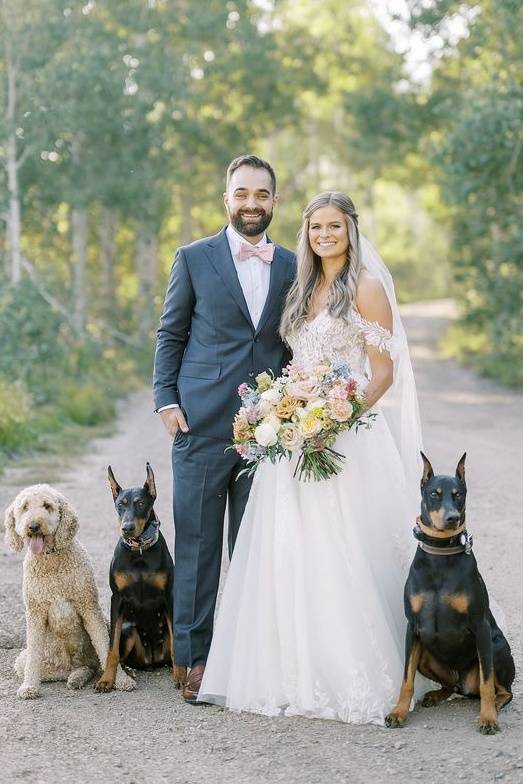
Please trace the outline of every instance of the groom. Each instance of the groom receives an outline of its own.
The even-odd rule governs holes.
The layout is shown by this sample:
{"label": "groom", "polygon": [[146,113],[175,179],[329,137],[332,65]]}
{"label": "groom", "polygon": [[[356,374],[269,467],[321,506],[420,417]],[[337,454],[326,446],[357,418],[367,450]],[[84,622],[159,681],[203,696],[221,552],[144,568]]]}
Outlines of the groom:
{"label": "groom", "polygon": [[277,332],[285,296],[295,276],[294,256],[290,251],[271,242],[266,235],[277,199],[275,174],[269,163],[253,155],[243,155],[228,166],[224,202],[229,221],[228,226],[215,235],[179,249],[171,273],[157,340],[154,374],[155,406],[173,440],[174,514],[175,525],[174,630],[177,664],[190,668],[183,696],[187,702],[196,702],[211,641],[220,570],[225,509],[228,504],[228,549],[231,556],[252,481],[237,475],[245,465],[235,450],[224,451],[232,440],[232,422],[240,404],[237,389],[242,382],[253,382],[256,375],[270,367],[277,375],[290,357]]}

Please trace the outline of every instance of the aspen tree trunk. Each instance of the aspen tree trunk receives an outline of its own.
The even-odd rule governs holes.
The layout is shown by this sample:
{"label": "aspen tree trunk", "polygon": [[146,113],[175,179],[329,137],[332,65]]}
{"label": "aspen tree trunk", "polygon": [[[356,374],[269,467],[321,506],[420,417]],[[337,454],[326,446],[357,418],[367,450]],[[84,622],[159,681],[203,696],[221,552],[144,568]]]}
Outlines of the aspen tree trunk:
{"label": "aspen tree trunk", "polygon": [[82,334],[85,328],[87,295],[86,289],[87,283],[87,209],[83,206],[79,207],[73,207],[71,219],[72,231],[73,259],[73,281],[74,315],[73,319],[75,327],[78,333]]}
{"label": "aspen tree trunk", "polygon": [[182,188],[180,196],[181,212],[182,221],[181,226],[181,241],[182,245],[189,244],[193,239],[193,232],[192,209],[193,204],[192,197],[192,193],[187,189]]}
{"label": "aspen tree trunk", "polygon": [[138,301],[140,305],[138,314],[138,327],[140,336],[146,338],[153,325],[154,303],[154,293],[157,270],[157,239],[150,226],[145,223],[139,223],[136,230],[135,251],[135,265],[139,286],[139,294]]}
{"label": "aspen tree trunk", "polygon": [[21,212],[18,173],[20,163],[17,159],[16,118],[16,102],[17,68],[13,59],[10,41],[6,39],[7,104],[6,119],[8,132],[6,148],[6,161],[8,192],[7,235],[7,244],[9,263],[10,279],[13,284],[18,284],[21,278]]}
{"label": "aspen tree trunk", "polygon": [[116,298],[116,271],[117,251],[116,236],[118,228],[118,216],[114,210],[104,206],[101,211],[99,229],[100,274],[101,284],[100,290],[102,311],[105,318],[109,319],[114,313]]}

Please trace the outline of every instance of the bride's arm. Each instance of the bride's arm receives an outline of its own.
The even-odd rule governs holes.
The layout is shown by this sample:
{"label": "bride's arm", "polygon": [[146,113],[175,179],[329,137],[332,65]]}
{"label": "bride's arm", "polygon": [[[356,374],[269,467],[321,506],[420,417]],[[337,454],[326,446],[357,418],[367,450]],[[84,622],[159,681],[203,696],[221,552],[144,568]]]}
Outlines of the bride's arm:
{"label": "bride's arm", "polygon": [[[375,323],[392,334],[393,322],[392,313],[389,302],[381,282],[371,276],[367,271],[363,270],[359,277],[355,303],[359,313],[367,322]],[[365,404],[366,409],[370,408],[379,400],[392,384],[393,380],[393,362],[388,352],[383,350],[367,341],[367,352],[369,359],[371,371],[371,379],[364,390]]]}

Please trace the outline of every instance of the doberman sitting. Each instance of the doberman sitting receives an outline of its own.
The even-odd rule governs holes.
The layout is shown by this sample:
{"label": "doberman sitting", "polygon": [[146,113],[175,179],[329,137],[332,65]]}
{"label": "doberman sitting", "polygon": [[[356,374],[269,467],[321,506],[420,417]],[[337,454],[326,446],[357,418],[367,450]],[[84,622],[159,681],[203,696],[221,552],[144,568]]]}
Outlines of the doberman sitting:
{"label": "doberman sitting", "polygon": [[141,669],[172,664],[174,681],[177,688],[184,686],[187,668],[176,666],[173,635],[173,562],[164,538],[159,529],[160,523],[153,508],[157,493],[152,467],[147,463],[146,469],[147,477],[143,487],[122,489],[116,480],[110,466],[108,470],[109,481],[119,519],[121,538],[116,546],[110,568],[111,606],[110,645],[104,672],[96,685],[97,691],[107,692],[113,688],[117,666],[120,661],[133,668]]}
{"label": "doberman sitting", "polygon": [[404,676],[397,705],[385,720],[388,727],[399,727],[405,722],[412,699],[416,670],[441,685],[440,689],[426,692],[422,704],[427,707],[437,705],[454,693],[472,697],[480,696],[479,730],[486,735],[497,732],[497,712],[513,698],[511,688],[515,675],[515,668],[509,645],[489,609],[489,597],[472,551],[472,538],[465,529],[465,453],[458,463],[455,476],[435,475],[428,459],[421,452],[424,466],[421,488],[421,515],[414,530],[418,545],[405,587],[404,602],[408,625],[406,635]]}

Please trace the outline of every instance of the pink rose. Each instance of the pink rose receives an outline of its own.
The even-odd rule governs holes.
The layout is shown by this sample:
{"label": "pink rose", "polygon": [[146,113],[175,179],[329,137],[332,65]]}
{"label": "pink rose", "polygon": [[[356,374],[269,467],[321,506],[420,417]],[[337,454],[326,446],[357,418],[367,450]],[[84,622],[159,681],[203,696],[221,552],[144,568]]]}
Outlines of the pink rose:
{"label": "pink rose", "polygon": [[321,387],[319,383],[315,380],[309,378],[307,379],[292,381],[288,382],[285,389],[285,393],[287,396],[296,398],[307,401],[315,399],[320,396]]}
{"label": "pink rose", "polygon": [[348,396],[347,384],[337,384],[329,390],[328,395],[328,399],[340,399],[345,400]]}
{"label": "pink rose", "polygon": [[349,420],[353,412],[353,407],[349,401],[341,399],[331,399],[327,401],[327,412],[332,419],[338,422],[345,422]]}

